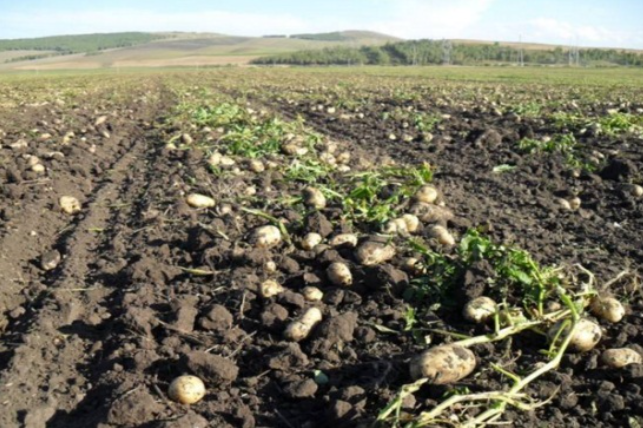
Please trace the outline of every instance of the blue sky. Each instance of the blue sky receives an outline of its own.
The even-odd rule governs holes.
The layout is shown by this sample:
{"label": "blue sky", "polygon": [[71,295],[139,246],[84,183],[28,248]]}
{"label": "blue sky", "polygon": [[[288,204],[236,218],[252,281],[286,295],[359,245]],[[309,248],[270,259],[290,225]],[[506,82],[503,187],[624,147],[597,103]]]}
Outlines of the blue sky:
{"label": "blue sky", "polygon": [[353,29],[361,29],[379,31],[405,38],[462,38],[509,41],[521,38],[525,41],[587,46],[613,46],[643,49],[643,0],[348,0],[241,0],[227,1],[186,0],[178,1],[156,0],[113,0],[102,2],[71,0],[0,0],[0,38],[37,37],[46,35],[120,31],[197,31],[256,36],[267,34],[285,34]]}

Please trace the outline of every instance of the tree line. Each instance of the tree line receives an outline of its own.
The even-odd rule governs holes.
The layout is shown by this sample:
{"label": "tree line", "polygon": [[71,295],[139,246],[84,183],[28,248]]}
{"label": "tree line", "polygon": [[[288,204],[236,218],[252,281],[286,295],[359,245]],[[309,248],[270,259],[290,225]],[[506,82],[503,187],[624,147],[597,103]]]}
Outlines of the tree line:
{"label": "tree line", "polygon": [[433,65],[446,63],[460,65],[497,64],[519,63],[522,54],[522,61],[526,64],[557,65],[602,65],[643,66],[643,54],[635,52],[615,49],[581,49],[577,51],[558,47],[550,49],[521,49],[496,43],[490,44],[446,44],[440,40],[419,40],[390,43],[380,46],[347,47],[343,46],[332,47],[316,50],[308,50],[262,57],[254,60],[254,64],[324,65]]}

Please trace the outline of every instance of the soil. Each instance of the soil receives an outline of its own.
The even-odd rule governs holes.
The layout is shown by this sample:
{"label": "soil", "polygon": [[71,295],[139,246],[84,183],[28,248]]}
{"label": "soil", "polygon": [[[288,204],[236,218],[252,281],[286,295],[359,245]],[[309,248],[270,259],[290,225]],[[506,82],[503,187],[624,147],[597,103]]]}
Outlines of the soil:
{"label": "soil", "polygon": [[[292,250],[283,245],[270,249],[255,249],[246,244],[247,232],[266,223],[260,218],[243,216],[235,203],[231,213],[190,208],[184,201],[184,194],[194,190],[226,201],[250,183],[259,188],[259,197],[267,199],[296,190],[268,172],[247,180],[218,181],[205,167],[203,151],[170,151],[164,146],[172,133],[167,116],[180,100],[162,76],[129,78],[128,83],[92,82],[87,102],[54,102],[3,106],[0,110],[0,226],[0,268],[4,274],[0,294],[0,426],[37,428],[134,427],[367,427],[404,384],[409,383],[408,360],[423,349],[404,331],[407,306],[403,296],[411,278],[397,267],[397,259],[375,267],[358,267],[350,249]],[[527,250],[542,264],[583,265],[603,284],[628,268],[640,276],[643,263],[643,200],[623,192],[623,184],[640,179],[643,168],[643,140],[634,136],[610,137],[587,136],[581,143],[587,152],[598,151],[605,155],[596,171],[575,176],[559,155],[520,155],[508,143],[522,134],[540,137],[552,131],[541,120],[441,107],[440,112],[452,117],[429,144],[417,136],[410,142],[391,141],[389,134],[403,135],[407,128],[379,120],[383,111],[401,105],[385,97],[364,110],[364,118],[349,120],[271,98],[271,87],[266,86],[267,97],[250,98],[252,103],[290,119],[302,114],[310,127],[337,141],[354,154],[351,163],[391,158],[403,163],[428,162],[437,169],[433,180],[456,215],[445,223],[459,236],[472,227],[482,228],[493,240]],[[620,370],[605,370],[597,361],[602,349],[627,346],[643,352],[643,301],[630,276],[605,290],[628,299],[628,311],[622,323],[604,326],[604,339],[596,350],[566,356],[560,368],[532,385],[527,392],[539,402],[553,396],[553,402],[529,413],[511,410],[503,417],[515,426],[628,426],[634,416],[643,415],[643,364],[632,364]],[[168,384],[185,372],[199,376],[209,388],[205,399],[191,406],[174,403],[167,396]],[[324,237],[345,231],[333,206],[302,219],[297,212],[274,213]],[[307,339],[295,343],[282,339],[285,326],[312,305],[321,309],[325,318]],[[434,385],[406,398],[404,412],[415,413],[440,401],[448,387]],[[332,287],[325,278],[324,269],[334,261],[344,261],[354,267],[354,287]],[[266,300],[258,296],[258,285],[269,277],[264,266],[269,259],[277,263],[277,279],[290,291]],[[463,279],[459,292],[471,298],[483,294],[487,266],[472,266]],[[460,383],[474,392],[501,386],[502,376],[488,369]],[[508,370],[516,367],[500,345],[475,348],[479,361],[504,361]],[[465,333],[488,332],[488,327],[470,327],[458,314],[434,313],[436,318]],[[545,344],[539,337],[524,337],[524,360],[533,361]],[[580,196],[583,206],[576,212],[563,211],[552,200],[574,194]],[[80,212],[70,215],[59,209],[60,196],[74,196],[82,203]],[[298,291],[311,284],[325,290],[322,302],[308,303]],[[48,169],[43,175],[31,171],[23,154],[38,155]],[[204,74],[180,78],[183,85],[203,84]],[[511,172],[496,174],[493,168],[506,163],[517,167]],[[418,109],[435,112],[437,105],[408,102]],[[27,146],[11,149],[9,145],[24,140]],[[72,145],[62,142],[70,130]]]}

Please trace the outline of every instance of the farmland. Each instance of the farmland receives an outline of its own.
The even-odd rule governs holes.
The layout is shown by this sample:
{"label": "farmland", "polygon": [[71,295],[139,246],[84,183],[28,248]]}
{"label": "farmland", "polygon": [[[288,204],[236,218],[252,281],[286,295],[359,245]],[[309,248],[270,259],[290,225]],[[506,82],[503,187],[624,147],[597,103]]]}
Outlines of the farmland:
{"label": "farmland", "polygon": [[[518,426],[641,426],[643,410],[643,295],[640,286],[643,250],[643,72],[635,69],[343,67],[299,69],[233,68],[199,71],[175,70],[1,75],[0,80],[0,267],[4,272],[0,296],[0,426],[5,427],[352,427],[482,426],[496,421]],[[180,404],[167,388],[180,375],[195,375],[205,383],[205,397],[193,404]],[[479,317],[462,310],[481,297],[492,299],[491,309]],[[436,373],[437,362],[423,364],[429,350],[442,352],[452,360]],[[614,364],[607,350],[629,349],[627,364]]]}

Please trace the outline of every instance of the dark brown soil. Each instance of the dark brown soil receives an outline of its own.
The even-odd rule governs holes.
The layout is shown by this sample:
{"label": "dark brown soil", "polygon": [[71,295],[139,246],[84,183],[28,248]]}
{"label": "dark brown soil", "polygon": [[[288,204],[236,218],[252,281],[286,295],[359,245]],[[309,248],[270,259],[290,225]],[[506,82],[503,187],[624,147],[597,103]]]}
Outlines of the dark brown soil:
{"label": "dark brown soil", "polygon": [[[0,160],[0,268],[4,274],[0,294],[0,427],[56,428],[115,427],[351,427],[371,425],[378,413],[410,379],[407,361],[423,349],[410,335],[389,333],[404,330],[407,307],[403,296],[411,278],[393,262],[374,267],[358,267],[351,250],[286,251],[286,246],[257,251],[245,243],[248,230],[266,223],[257,217],[242,216],[233,199],[249,181],[261,189],[272,185],[272,193],[260,191],[260,200],[299,190],[268,172],[245,180],[217,180],[204,165],[205,152],[167,150],[169,112],[180,101],[162,77],[130,79],[126,84],[93,82],[89,101],[0,108]],[[354,161],[390,157],[407,164],[425,160],[436,167],[435,181],[456,216],[447,225],[459,234],[473,227],[482,227],[493,240],[523,248],[544,264],[571,265],[579,263],[594,272],[600,285],[627,268],[640,275],[643,262],[643,200],[623,193],[622,184],[642,178],[643,140],[635,137],[587,137],[581,142],[588,152],[599,150],[606,156],[596,171],[575,177],[559,155],[520,155],[508,144],[523,134],[541,136],[551,131],[543,121],[442,108],[453,117],[431,141],[392,142],[389,134],[403,135],[406,129],[380,120],[381,112],[398,104],[384,98],[364,110],[364,117],[347,122],[330,115],[277,100],[273,88],[266,86],[267,97],[251,97],[251,102],[290,119],[303,114],[308,125],[352,150]],[[545,400],[556,393],[552,403],[532,412],[511,411],[504,417],[515,426],[627,427],[633,417],[643,415],[643,365],[635,364],[618,371],[604,369],[597,361],[603,348],[629,346],[643,353],[643,301],[630,282],[618,282],[610,292],[628,298],[627,316],[621,323],[605,326],[604,340],[596,351],[566,356],[560,369],[539,380],[527,392],[537,400]],[[167,388],[174,377],[186,373],[198,375],[209,387],[205,399],[190,407],[168,399]],[[345,231],[333,206],[302,219],[297,212],[273,213],[301,225],[301,232],[316,232],[326,236]],[[309,338],[296,344],[282,339],[286,324],[312,306],[320,307],[325,318]],[[197,191],[232,203],[232,213],[192,209],[183,202],[188,191]],[[354,267],[355,285],[349,289],[330,286],[324,272],[329,263],[342,260]],[[263,263],[275,260],[278,280],[290,290],[271,300],[258,297],[258,285],[267,278]],[[414,414],[440,401],[447,387],[427,387],[406,400],[404,410]],[[468,298],[482,294],[487,271],[484,265],[471,267],[457,291]],[[505,380],[489,369],[461,384],[474,392],[497,387]],[[578,193],[583,203],[579,212],[562,212],[552,198]],[[31,172],[22,153],[45,159],[51,150],[63,153],[46,161],[46,174]],[[480,361],[505,361],[503,345],[475,348]],[[524,337],[524,360],[534,360],[545,343],[538,337]],[[58,201],[61,196],[77,196],[83,208],[73,216],[61,212]],[[465,324],[458,314],[432,314],[460,331],[485,333]],[[207,74],[177,78],[183,85],[218,86],[218,80]],[[323,301],[312,305],[298,292],[307,285],[321,286],[325,294]],[[491,170],[502,163],[517,166],[512,172],[497,174]],[[28,146],[12,150],[8,145],[23,139]],[[65,146],[61,141],[72,130],[74,143]],[[206,276],[193,275],[185,269],[202,269]],[[434,111],[431,103],[414,107]],[[54,269],[42,269],[48,260]]]}

